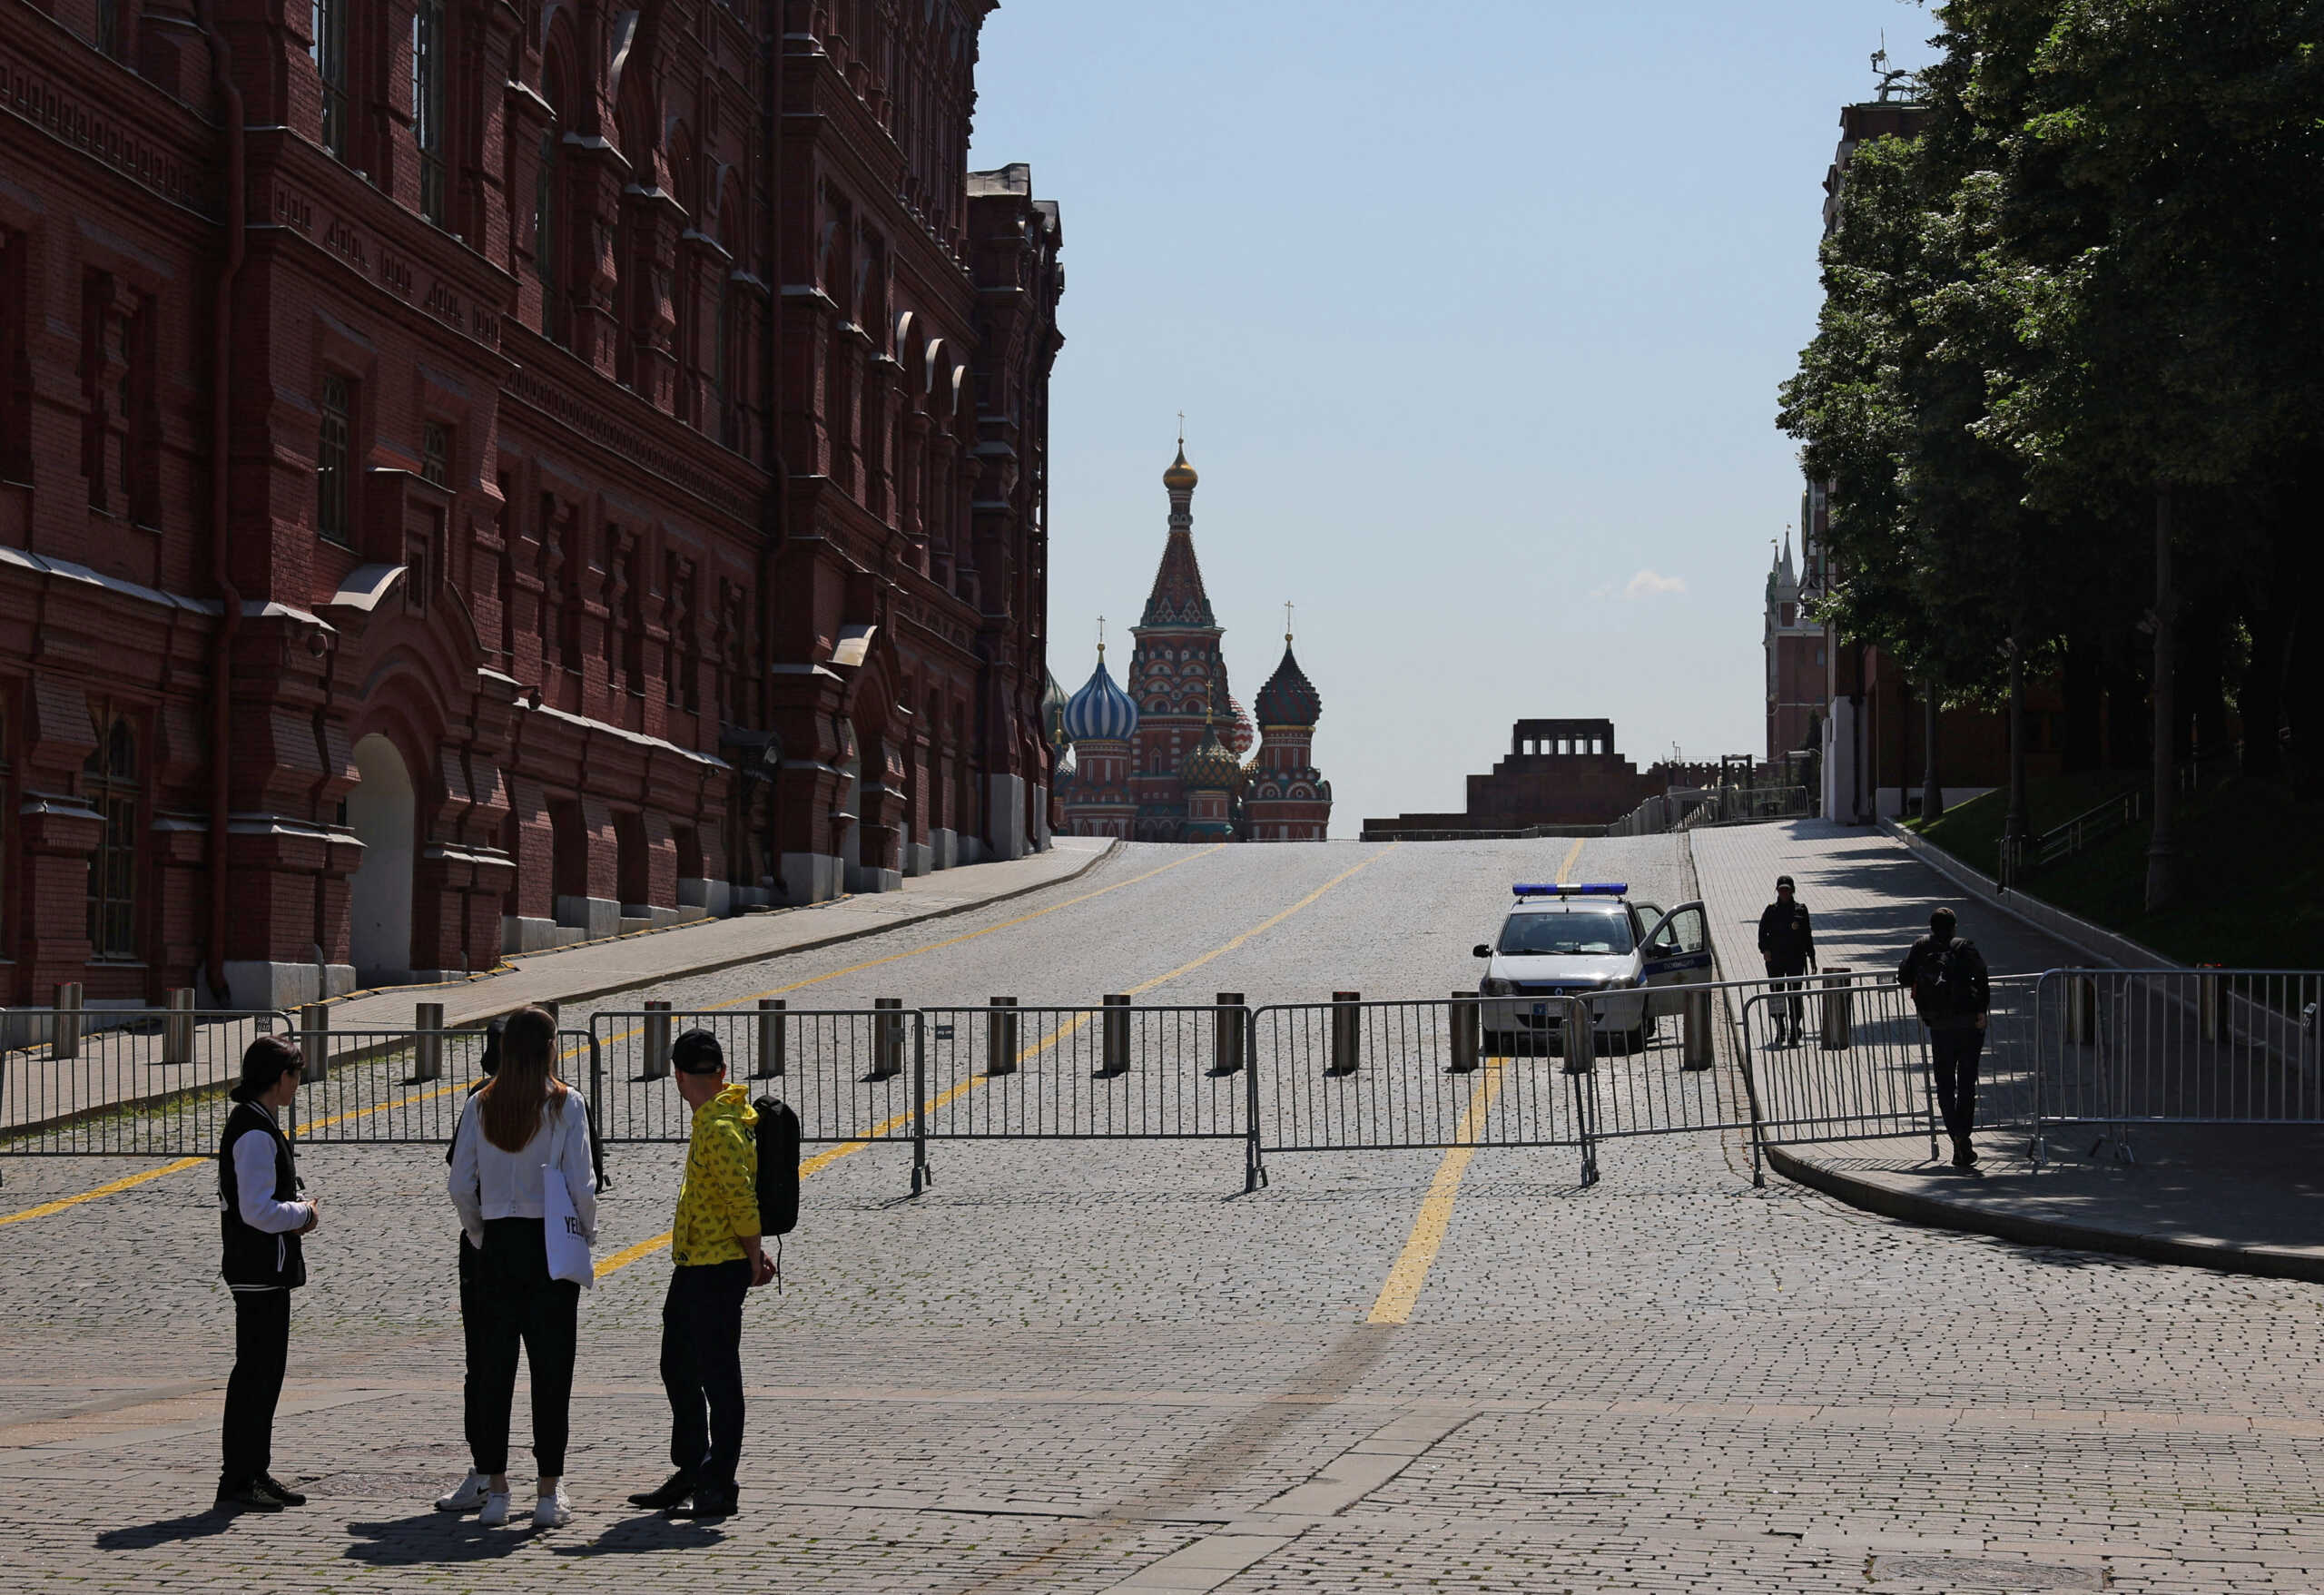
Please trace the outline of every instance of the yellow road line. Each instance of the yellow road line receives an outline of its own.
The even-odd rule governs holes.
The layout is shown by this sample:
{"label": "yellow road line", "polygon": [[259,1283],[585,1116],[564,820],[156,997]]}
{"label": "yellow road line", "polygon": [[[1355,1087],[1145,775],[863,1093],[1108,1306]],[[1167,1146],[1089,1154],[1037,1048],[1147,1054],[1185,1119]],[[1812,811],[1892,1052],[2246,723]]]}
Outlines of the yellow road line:
{"label": "yellow road line", "polygon": [[[1394,850],[1400,843],[1391,843],[1387,848],[1337,875],[1295,903],[1256,926],[1178,968],[1140,984],[1128,988],[1125,994],[1134,996],[1142,994],[1179,977],[1241,946],[1312,904],[1330,891]],[[874,1127],[866,1137],[832,1147],[802,1163],[800,1172],[803,1179],[852,1153],[877,1143],[911,1119],[913,1116],[910,1111],[893,1116]],[[635,1244],[606,1258],[596,1265],[596,1277],[601,1279],[631,1264],[662,1250],[671,1243],[672,1235],[665,1233]],[[1062,1023],[1043,1041],[1021,1049],[1017,1059],[1021,1063],[1054,1048],[1086,1026],[1093,1016],[1090,1012],[1083,1012]],[[931,1113],[984,1084],[990,1076],[971,1075],[929,1101],[928,1108]],[[988,932],[979,931],[940,945],[951,945]],[[1038,918],[1037,914],[1022,917],[1026,919]],[[881,960],[876,962],[886,962],[893,960]],[[1134,879],[1144,880],[1146,874]]]}
{"label": "yellow road line", "polygon": [[[1473,1143],[1500,1086],[1507,1058],[1490,1058],[1454,1134],[1457,1145],[1448,1149],[1423,1198],[1406,1243],[1379,1292],[1366,1322],[1373,1324],[1402,1324],[1409,1320],[1445,1236],[1459,1188],[1477,1148]],[[1577,837],[1557,869],[1555,880],[1568,881],[1583,851],[1583,840]]]}
{"label": "yellow road line", "polygon": [[1488,1059],[1483,1077],[1475,1088],[1454,1135],[1459,1144],[1448,1149],[1423,1199],[1406,1244],[1384,1282],[1366,1319],[1370,1324],[1400,1324],[1407,1322],[1425,1285],[1429,1271],[1446,1235],[1460,1185],[1477,1147],[1472,1144],[1501,1084],[1507,1059]]}
{"label": "yellow road line", "polygon": [[85,1192],[45,1203],[0,1217],[0,1226],[49,1216],[84,1203],[130,1189],[167,1175],[212,1162],[212,1158],[206,1156],[187,1157],[113,1181]]}

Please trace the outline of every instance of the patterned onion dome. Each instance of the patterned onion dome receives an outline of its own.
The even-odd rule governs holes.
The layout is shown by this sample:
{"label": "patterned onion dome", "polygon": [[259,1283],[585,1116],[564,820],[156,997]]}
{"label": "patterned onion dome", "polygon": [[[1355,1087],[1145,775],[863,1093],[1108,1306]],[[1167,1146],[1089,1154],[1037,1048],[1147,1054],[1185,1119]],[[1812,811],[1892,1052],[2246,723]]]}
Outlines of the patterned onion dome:
{"label": "patterned onion dome", "polygon": [[1222,734],[1223,743],[1239,760],[1248,758],[1257,743],[1258,736],[1250,714],[1240,703],[1230,695],[1226,702],[1232,720]]}
{"label": "patterned onion dome", "polygon": [[1256,701],[1259,725],[1314,726],[1321,717],[1320,695],[1297,663],[1286,638],[1286,650],[1276,670],[1259,693]]}
{"label": "patterned onion dome", "polygon": [[1192,490],[1198,485],[1198,475],[1188,463],[1181,442],[1174,463],[1163,474],[1165,488]]}
{"label": "patterned onion dome", "polygon": [[1184,762],[1179,774],[1186,789],[1231,792],[1238,790],[1243,773],[1239,761],[1221,743],[1215,723],[1206,724],[1204,741]]}
{"label": "patterned onion dome", "polygon": [[1139,714],[1135,702],[1110,677],[1101,654],[1097,667],[1088,680],[1067,703],[1063,715],[1064,734],[1074,743],[1089,739],[1127,740],[1136,734]]}
{"label": "patterned onion dome", "polygon": [[1045,672],[1046,684],[1041,710],[1044,734],[1052,747],[1061,747],[1067,744],[1063,730],[1063,716],[1068,700],[1052,673]]}

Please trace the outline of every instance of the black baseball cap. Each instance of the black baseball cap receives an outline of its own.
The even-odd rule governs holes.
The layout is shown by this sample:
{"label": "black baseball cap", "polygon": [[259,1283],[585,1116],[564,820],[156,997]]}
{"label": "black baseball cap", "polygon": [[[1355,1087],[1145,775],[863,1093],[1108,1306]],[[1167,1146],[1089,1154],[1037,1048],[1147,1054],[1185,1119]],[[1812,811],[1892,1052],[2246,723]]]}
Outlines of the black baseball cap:
{"label": "black baseball cap", "polygon": [[1777,876],[1776,883],[1777,889],[1795,888],[1794,878],[1787,874]]}
{"label": "black baseball cap", "polygon": [[705,1029],[696,1029],[681,1034],[673,1041],[670,1057],[673,1067],[682,1072],[701,1075],[716,1074],[726,1067],[722,1047],[716,1036]]}

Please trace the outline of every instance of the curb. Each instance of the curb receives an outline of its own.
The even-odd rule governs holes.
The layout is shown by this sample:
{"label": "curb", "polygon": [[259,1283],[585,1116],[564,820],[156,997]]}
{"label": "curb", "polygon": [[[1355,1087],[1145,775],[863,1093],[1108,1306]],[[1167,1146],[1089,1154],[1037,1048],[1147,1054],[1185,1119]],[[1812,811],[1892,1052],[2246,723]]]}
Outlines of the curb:
{"label": "curb", "polygon": [[1773,1144],[1764,1147],[1769,1165],[1787,1178],[1822,1192],[1853,1206],[1916,1225],[1991,1236],[2024,1245],[2122,1255],[2163,1264],[2200,1267],[2220,1272],[2324,1283],[2324,1255],[2309,1255],[2271,1249],[2172,1239],[1968,1206],[1864,1182],[1805,1158]]}
{"label": "curb", "polygon": [[[980,899],[770,950],[720,959],[642,979],[625,979],[587,990],[562,993],[550,999],[561,1003],[583,1003],[627,991],[815,950],[980,910],[1079,880],[1121,850],[1125,844],[1117,839],[1078,868],[1058,877]],[[521,1000],[450,1028],[473,1029],[514,1013],[531,1003]],[[380,989],[336,999],[343,1003],[359,995],[376,996],[387,991],[419,993],[448,989],[458,983],[438,983],[433,987],[412,986]],[[660,934],[686,926],[634,934]],[[473,976],[468,985],[493,977]],[[812,912],[820,904],[791,911]]]}

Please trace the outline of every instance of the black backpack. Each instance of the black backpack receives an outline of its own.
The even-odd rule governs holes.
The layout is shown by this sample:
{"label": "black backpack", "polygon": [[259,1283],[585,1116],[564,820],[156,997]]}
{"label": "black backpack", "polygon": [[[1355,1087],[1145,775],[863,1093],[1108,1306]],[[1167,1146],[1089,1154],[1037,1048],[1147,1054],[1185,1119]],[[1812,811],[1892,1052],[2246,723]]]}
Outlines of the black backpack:
{"label": "black backpack", "polygon": [[1966,939],[1955,937],[1941,948],[1934,949],[1918,971],[1913,992],[1922,1013],[1932,1018],[1970,1018],[1985,1010],[1990,989],[1981,956]]}
{"label": "black backpack", "polygon": [[757,1117],[753,1131],[756,1153],[755,1188],[763,1236],[782,1236],[796,1229],[801,1187],[799,1169],[803,1133],[800,1118],[783,1101],[763,1095],[752,1103]]}

